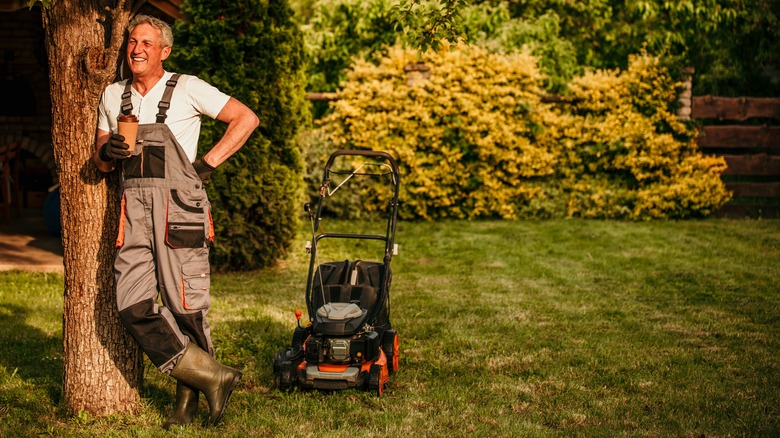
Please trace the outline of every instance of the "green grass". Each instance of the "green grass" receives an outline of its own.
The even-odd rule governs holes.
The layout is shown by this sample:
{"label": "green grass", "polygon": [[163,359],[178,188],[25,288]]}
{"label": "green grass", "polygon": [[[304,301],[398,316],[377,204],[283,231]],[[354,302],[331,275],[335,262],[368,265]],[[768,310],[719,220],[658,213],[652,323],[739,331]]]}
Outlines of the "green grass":
{"label": "green grass", "polygon": [[218,358],[246,372],[221,426],[210,429],[197,426],[164,433],[159,427],[170,412],[174,382],[147,365],[141,414],[133,417],[117,416],[101,419],[65,416],[61,404],[61,276],[0,272],[0,436],[50,435],[55,436],[395,436],[780,436],[780,221],[717,220],[639,223],[557,220],[553,221],[400,223],[397,240],[402,250],[393,261],[392,320],[402,339],[400,371],[392,377],[382,398],[362,392],[277,391],[272,371],[272,355],[288,343],[295,323],[293,311],[302,307],[307,261],[302,249],[277,268],[255,273],[214,275],[211,319]]}

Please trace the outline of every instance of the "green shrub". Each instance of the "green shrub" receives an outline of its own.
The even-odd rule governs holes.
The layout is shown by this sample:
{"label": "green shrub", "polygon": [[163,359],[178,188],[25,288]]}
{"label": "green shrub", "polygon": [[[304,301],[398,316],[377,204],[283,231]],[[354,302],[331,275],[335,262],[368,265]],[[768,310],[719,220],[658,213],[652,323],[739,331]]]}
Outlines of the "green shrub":
{"label": "green shrub", "polygon": [[393,30],[396,23],[391,14],[392,3],[388,0],[317,0],[308,5],[308,16],[302,17],[303,21],[301,28],[304,35],[310,66],[308,71],[309,89],[317,92],[335,91],[345,78],[346,70],[354,57],[367,57],[376,52],[381,52],[383,47],[395,43],[397,37]]}
{"label": "green shrub", "polygon": [[[346,78],[347,69],[355,57],[370,61],[376,54],[383,54],[386,46],[392,45],[398,40],[394,28],[399,24],[392,10],[393,2],[386,0],[313,0],[307,3],[299,2],[298,13],[300,17],[310,63],[308,74],[310,91],[336,91]],[[560,38],[558,34],[560,30],[559,17],[552,11],[531,19],[511,18],[508,5],[504,2],[494,5],[488,2],[466,7],[461,10],[463,34],[470,44],[483,46],[492,52],[504,53],[521,51],[524,46],[528,46],[533,54],[540,57],[540,65],[545,77],[543,86],[549,91],[555,93],[565,91],[565,85],[579,69],[573,44]],[[434,6],[435,2],[423,1],[426,6]],[[423,26],[423,22],[409,25]]]}
{"label": "green shrub", "polygon": [[[294,139],[300,127],[306,123],[308,115],[304,92],[305,85],[303,41],[286,0],[189,0],[181,7],[186,19],[177,22],[174,29],[176,47],[170,60],[173,68],[180,72],[194,74],[240,100],[256,112],[260,120],[260,126],[241,150],[217,169],[207,190],[212,203],[216,237],[211,259],[217,269],[227,270],[252,269],[270,265],[285,254],[298,228],[301,197],[301,156]],[[224,124],[204,117],[199,155],[211,148],[224,133]]]}
{"label": "green shrub", "polygon": [[628,71],[601,71],[576,78],[571,85],[572,103],[554,106],[540,102],[542,80],[536,58],[525,52],[500,55],[476,46],[459,45],[451,50],[446,46],[438,52],[427,52],[419,58],[416,52],[395,47],[375,64],[357,60],[329,116],[322,120],[321,129],[335,147],[386,150],[397,156],[402,174],[402,217],[421,219],[499,217],[506,218],[568,216],[642,219],[649,218],[702,216],[712,213],[729,199],[719,176],[726,167],[722,159],[701,156],[693,140],[694,132],[676,118],[670,107],[675,100],[675,85],[655,59],[644,55],[632,57]]}
{"label": "green shrub", "polygon": [[572,43],[575,48],[580,65],[596,68],[626,68],[628,56],[645,48],[653,55],[661,57],[663,63],[671,69],[673,77],[681,78],[683,67],[691,66],[696,69],[693,84],[694,95],[763,96],[773,97],[780,93],[780,83],[777,79],[777,66],[780,59],[777,42],[780,37],[780,8],[777,1],[672,0],[525,0],[508,2],[512,16],[531,20],[552,10],[560,17],[560,37]]}
{"label": "green shrub", "polygon": [[543,86],[549,93],[562,93],[566,91],[566,85],[576,73],[580,73],[581,68],[577,63],[575,46],[570,42],[560,37],[560,17],[553,11],[548,11],[538,17],[520,18],[511,16],[508,2],[501,2],[495,5],[485,2],[463,9],[463,30],[469,44],[483,46],[492,52],[505,53],[521,51],[524,47],[528,47],[533,55],[538,57],[540,69],[544,75]]}

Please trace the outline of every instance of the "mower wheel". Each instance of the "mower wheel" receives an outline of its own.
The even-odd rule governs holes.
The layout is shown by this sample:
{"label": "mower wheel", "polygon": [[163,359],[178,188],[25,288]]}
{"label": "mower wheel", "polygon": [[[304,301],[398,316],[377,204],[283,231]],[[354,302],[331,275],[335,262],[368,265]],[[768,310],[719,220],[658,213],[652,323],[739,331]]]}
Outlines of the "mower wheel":
{"label": "mower wheel", "polygon": [[281,368],[279,378],[279,388],[282,390],[289,390],[293,385],[293,364],[289,361],[283,361],[280,368]]}
{"label": "mower wheel", "polygon": [[368,390],[374,392],[374,394],[378,396],[382,396],[384,384],[381,380],[381,376],[382,366],[377,364],[373,364],[370,369],[369,377],[368,382]]}
{"label": "mower wheel", "polygon": [[274,355],[273,362],[273,373],[275,376],[279,376],[281,371],[281,367],[282,359],[281,360],[282,353],[277,353]]}
{"label": "mower wheel", "polygon": [[388,372],[392,373],[396,372],[399,368],[400,345],[398,333],[394,330],[388,330],[383,334],[382,349],[387,359]]}

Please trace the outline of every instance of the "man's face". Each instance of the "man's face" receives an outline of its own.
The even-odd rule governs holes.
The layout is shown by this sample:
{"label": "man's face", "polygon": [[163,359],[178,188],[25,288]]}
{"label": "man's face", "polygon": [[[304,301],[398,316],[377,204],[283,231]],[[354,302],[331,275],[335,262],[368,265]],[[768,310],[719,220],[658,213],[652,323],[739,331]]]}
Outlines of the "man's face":
{"label": "man's face", "polygon": [[139,78],[147,76],[161,76],[163,71],[162,63],[169,55],[171,51],[171,47],[163,47],[161,39],[161,31],[144,22],[134,28],[128,39],[127,48],[126,52],[128,65],[135,78]]}

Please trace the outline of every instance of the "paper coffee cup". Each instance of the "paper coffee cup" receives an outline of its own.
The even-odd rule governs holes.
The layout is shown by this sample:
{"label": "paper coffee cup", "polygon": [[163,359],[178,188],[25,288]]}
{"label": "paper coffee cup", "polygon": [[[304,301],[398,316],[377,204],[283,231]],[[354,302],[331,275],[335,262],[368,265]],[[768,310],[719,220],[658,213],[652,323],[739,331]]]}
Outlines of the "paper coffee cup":
{"label": "paper coffee cup", "polygon": [[137,137],[138,125],[139,121],[135,115],[123,115],[118,117],[118,134],[122,135],[125,139],[125,143],[129,145],[129,151],[134,152]]}

